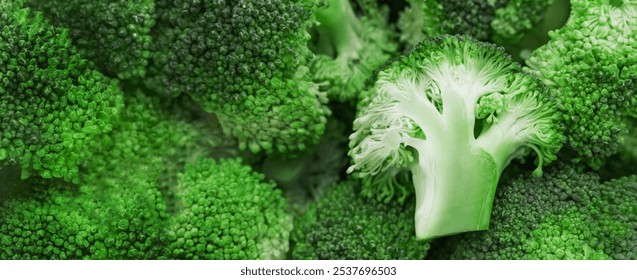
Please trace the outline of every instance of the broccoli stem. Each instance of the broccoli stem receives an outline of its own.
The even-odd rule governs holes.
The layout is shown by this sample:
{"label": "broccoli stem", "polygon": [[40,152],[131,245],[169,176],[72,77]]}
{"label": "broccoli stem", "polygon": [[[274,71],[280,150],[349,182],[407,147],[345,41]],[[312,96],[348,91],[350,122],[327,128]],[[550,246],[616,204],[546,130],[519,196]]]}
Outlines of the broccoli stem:
{"label": "broccoli stem", "polygon": [[484,230],[488,228],[490,221],[490,214],[497,184],[500,175],[491,156],[482,150],[461,141],[457,143],[449,143],[437,148],[448,151],[434,156],[420,159],[418,164],[411,168],[416,194],[416,211],[415,216],[416,236],[421,239],[430,239],[462,232]]}
{"label": "broccoli stem", "polygon": [[425,108],[431,107],[428,101],[421,98],[400,100],[400,104],[403,109],[412,108],[422,108],[418,110],[404,110],[404,113],[418,123],[425,133],[427,139],[420,139],[409,136],[403,136],[404,144],[417,150],[418,160],[412,164],[411,168],[416,195],[416,212],[415,216],[416,236],[421,239],[430,239],[462,232],[483,230],[489,227],[491,209],[503,160],[496,154],[496,159],[480,146],[473,133],[475,122],[474,111],[475,101],[491,90],[473,85],[455,86],[450,83],[444,86],[445,91],[442,95],[443,110],[436,118],[421,119]]}
{"label": "broccoli stem", "polygon": [[328,54],[343,60],[350,60],[358,58],[358,54],[363,45],[362,39],[360,35],[362,28],[361,24],[348,0],[323,0],[328,6],[315,9],[315,14],[316,18],[320,24],[317,28],[319,35],[319,45],[322,46],[319,51],[322,54]]}

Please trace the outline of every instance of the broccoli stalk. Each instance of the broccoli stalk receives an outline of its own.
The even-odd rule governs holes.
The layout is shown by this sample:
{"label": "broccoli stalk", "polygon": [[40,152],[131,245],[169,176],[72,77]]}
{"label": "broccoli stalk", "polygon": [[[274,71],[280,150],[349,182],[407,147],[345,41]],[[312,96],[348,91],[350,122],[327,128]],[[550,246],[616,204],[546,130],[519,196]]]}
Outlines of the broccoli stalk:
{"label": "broccoli stalk", "polygon": [[314,16],[317,22],[310,47],[316,55],[316,59],[312,63],[313,80],[320,84],[327,84],[326,89],[329,98],[341,101],[350,101],[356,98],[365,87],[365,83],[372,75],[374,71],[385,63],[397,49],[391,28],[387,24],[387,11],[376,6],[370,7],[360,6],[361,10],[360,14],[355,13],[355,9],[348,0],[322,0],[314,9]]}
{"label": "broccoli stalk", "polygon": [[418,238],[427,239],[468,231],[484,230],[489,226],[491,207],[500,174],[512,159],[526,155],[530,149],[538,154],[538,166],[535,173],[540,175],[543,163],[553,161],[562,141],[554,111],[542,97],[543,92],[538,80],[519,71],[519,66],[511,61],[502,50],[464,37],[444,36],[417,47],[415,51],[380,72],[375,88],[376,95],[355,122],[350,144],[353,163],[348,172],[357,170],[360,177],[376,176],[395,167],[407,167],[411,171],[416,195],[416,234]]}
{"label": "broccoli stalk", "polygon": [[360,21],[356,16],[352,7],[348,0],[330,0],[323,3],[327,3],[327,7],[317,8],[314,13],[317,20],[320,24],[317,28],[319,34],[319,38],[323,38],[320,43],[321,47],[318,51],[327,53],[336,54],[341,61],[345,62],[350,59],[357,59],[358,53],[363,46],[363,42],[360,36],[362,27]]}

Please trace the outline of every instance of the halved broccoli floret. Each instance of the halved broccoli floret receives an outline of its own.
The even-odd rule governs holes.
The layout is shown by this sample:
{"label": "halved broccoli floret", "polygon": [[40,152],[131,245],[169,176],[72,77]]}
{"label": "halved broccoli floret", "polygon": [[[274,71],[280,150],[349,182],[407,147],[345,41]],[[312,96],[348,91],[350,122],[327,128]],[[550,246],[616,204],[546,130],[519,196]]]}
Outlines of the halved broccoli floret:
{"label": "halved broccoli floret", "polygon": [[533,52],[527,63],[531,72],[539,77],[550,89],[565,127],[566,145],[572,153],[574,162],[584,162],[594,168],[599,168],[604,158],[616,153],[620,145],[620,137],[626,130],[625,119],[637,117],[637,40],[637,5],[634,1],[578,0],[572,2],[571,16],[564,27],[550,33],[551,40],[545,45]]}
{"label": "halved broccoli floret", "polygon": [[502,49],[461,36],[443,36],[422,44],[409,54],[399,59],[380,72],[376,83],[354,124],[354,132],[350,137],[350,153],[353,163],[349,170],[364,178],[378,178],[380,183],[368,183],[366,193],[385,201],[402,192],[404,184],[392,176],[402,174],[403,168],[411,171],[416,197],[416,233],[419,238],[430,238],[468,231],[483,230],[488,228],[493,197],[500,174],[512,159],[523,156],[533,150],[537,155],[538,166],[535,173],[539,175],[543,165],[553,160],[562,143],[562,136],[558,124],[559,119],[538,80],[522,72],[519,65],[511,61]]}
{"label": "halved broccoli floret", "polygon": [[110,131],[122,105],[122,94],[116,83],[93,69],[90,62],[82,58],[71,44],[67,30],[51,26],[43,20],[43,15],[22,7],[21,1],[1,1],[0,9],[0,168],[6,165],[17,165],[21,167],[23,179],[33,174],[46,178],[62,178],[67,181],[77,183],[79,179],[79,171],[78,167],[87,156],[87,148],[94,142],[99,142],[104,134]]}
{"label": "halved broccoli floret", "polygon": [[292,255],[294,259],[388,259],[424,259],[429,248],[429,243],[425,241],[418,241],[414,235],[413,211],[415,206],[414,201],[410,200],[402,206],[396,202],[385,204],[360,196],[360,185],[355,181],[346,181],[333,186],[316,202],[311,205],[308,210],[295,221],[295,227],[292,240],[293,244]]}
{"label": "halved broccoli floret", "polygon": [[498,188],[494,205],[492,223],[488,231],[467,233],[443,239],[433,245],[432,254],[433,258],[454,259],[637,259],[637,206],[637,177],[633,176],[601,183],[597,175],[590,173],[580,173],[573,168],[559,165],[545,173],[541,179],[525,175],[515,177]]}

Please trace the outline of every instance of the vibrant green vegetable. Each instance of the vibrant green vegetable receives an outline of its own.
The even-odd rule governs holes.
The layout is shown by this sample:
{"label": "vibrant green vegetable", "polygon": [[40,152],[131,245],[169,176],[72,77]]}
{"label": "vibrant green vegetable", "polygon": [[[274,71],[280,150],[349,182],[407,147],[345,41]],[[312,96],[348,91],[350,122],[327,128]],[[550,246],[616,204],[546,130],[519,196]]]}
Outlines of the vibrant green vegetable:
{"label": "vibrant green vegetable", "polygon": [[27,5],[38,11],[42,11],[47,20],[55,25],[69,29],[69,36],[82,55],[96,64],[103,73],[123,79],[138,78],[144,77],[152,46],[151,29],[155,22],[154,0],[131,1],[119,0],[25,0]]}
{"label": "vibrant green vegetable", "polygon": [[416,196],[416,234],[419,238],[428,239],[451,234],[488,228],[493,197],[500,174],[512,159],[523,156],[532,150],[537,154],[538,166],[535,173],[539,175],[543,165],[555,159],[555,154],[561,145],[562,137],[552,104],[538,80],[520,71],[520,67],[499,49],[466,37],[443,36],[420,45],[411,53],[396,61],[380,72],[369,102],[354,123],[354,132],[350,137],[350,153],[353,163],[348,172],[356,172],[359,177],[379,176],[381,181],[389,185],[369,184],[374,190],[368,191],[380,199],[391,199],[399,190],[391,190],[396,185],[386,177],[394,175],[395,171],[405,168],[411,170]]}
{"label": "vibrant green vegetable", "polygon": [[637,116],[637,96],[636,92],[637,78],[637,9],[637,2],[632,0],[615,1],[599,0],[592,1],[582,0],[574,0],[570,18],[564,27],[551,33],[549,43],[535,51],[528,60],[529,70],[540,78],[550,89],[551,96],[555,99],[565,127],[566,145],[573,154],[573,162],[585,162],[597,169],[605,158],[617,152],[620,145],[620,135],[626,131],[625,119]]}
{"label": "vibrant green vegetable", "polygon": [[398,0],[132,0],[0,0],[0,259],[114,259],[119,260],[298,259],[637,259],[637,94],[637,0]]}
{"label": "vibrant green vegetable", "polygon": [[311,24],[313,3],[309,1],[266,0],[244,0],[240,1],[156,1],[157,23],[152,32],[156,50],[153,55],[146,84],[166,96],[189,94],[206,110],[215,113],[226,133],[237,138],[241,146],[254,152],[287,153],[304,150],[309,146],[316,144],[324,130],[327,112],[323,104],[327,101],[325,96],[311,80],[308,65],[313,56],[307,46],[310,37],[308,31]]}
{"label": "vibrant green vegetable", "polygon": [[0,168],[6,165],[20,165],[23,179],[35,175],[47,178],[61,178],[69,182],[79,182],[79,171],[78,167],[88,154],[88,147],[94,142],[99,142],[105,133],[110,131],[122,105],[122,94],[115,81],[110,80],[93,69],[90,62],[82,58],[77,52],[68,36],[68,31],[50,25],[43,20],[42,14],[33,12],[23,7],[20,1],[1,1],[0,6]]}
{"label": "vibrant green vegetable", "polygon": [[[127,177],[118,176],[95,184],[88,184],[78,187],[62,183],[41,182],[32,178],[9,190],[10,195],[0,199],[0,254],[0,259],[155,259],[159,257],[162,220],[165,216],[165,204],[161,194],[152,181],[142,177],[133,176]],[[129,172],[141,171],[133,169]]]}
{"label": "vibrant green vegetable", "polygon": [[167,230],[165,253],[168,259],[280,259],[285,257],[289,245],[288,241],[292,225],[292,218],[287,212],[287,204],[280,192],[274,188],[274,184],[263,182],[265,176],[252,171],[250,167],[241,164],[239,160],[229,159],[216,162],[212,160],[202,160],[186,166],[186,170],[180,177],[177,195],[181,206],[177,214],[169,220],[169,226]]}

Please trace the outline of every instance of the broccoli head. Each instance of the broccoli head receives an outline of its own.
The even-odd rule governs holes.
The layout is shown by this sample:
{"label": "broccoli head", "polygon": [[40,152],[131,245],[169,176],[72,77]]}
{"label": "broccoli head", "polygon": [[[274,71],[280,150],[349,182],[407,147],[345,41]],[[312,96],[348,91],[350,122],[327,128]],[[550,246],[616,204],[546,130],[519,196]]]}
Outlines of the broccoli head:
{"label": "broccoli head", "polygon": [[512,159],[524,156],[532,150],[537,156],[538,166],[535,173],[539,175],[543,165],[555,159],[563,138],[553,106],[540,82],[527,74],[500,49],[464,36],[443,36],[417,46],[415,50],[394,62],[378,74],[378,80],[354,123],[354,132],[350,137],[350,155],[354,164],[348,169],[363,178],[379,179],[378,183],[367,183],[365,192],[382,200],[387,200],[402,192],[408,181],[404,179],[404,170],[411,171],[416,198],[416,233],[419,238],[430,238],[468,231],[483,230],[488,228],[493,197],[500,174]]}
{"label": "broccoli head", "polygon": [[0,6],[0,76],[0,169],[4,165],[19,165],[22,169],[23,178],[36,174],[45,178],[61,178],[70,182],[79,182],[79,166],[86,157],[88,146],[110,131],[122,105],[122,94],[116,83],[93,69],[90,62],[82,58],[71,44],[67,30],[51,26],[43,20],[43,15],[22,7],[21,1],[1,1]]}
{"label": "broccoli head", "polygon": [[634,39],[637,35],[637,1],[613,1],[601,0],[589,1],[579,0],[573,1],[571,16],[564,27],[550,33],[550,42],[534,51],[528,61],[529,71],[538,76],[550,89],[565,127],[566,145],[572,151],[574,162],[584,162],[594,168],[599,168],[605,158],[617,152],[620,145],[620,137],[626,130],[625,119],[637,116],[637,44]]}
{"label": "broccoli head", "polygon": [[138,78],[144,77],[152,46],[151,29],[154,24],[155,13],[153,0],[132,1],[120,0],[26,0],[26,4],[35,10],[43,12],[48,21],[57,26],[69,28],[69,36],[82,55],[96,64],[101,72],[123,79]]}
{"label": "broccoli head", "polygon": [[360,195],[360,185],[355,181],[346,181],[333,186],[301,216],[295,222],[295,229],[292,236],[293,247],[291,256],[296,259],[424,259],[429,248],[429,242],[416,240],[414,234],[415,230],[413,220],[415,205],[413,199],[402,205],[394,201],[388,204],[379,203]]}
{"label": "broccoli head", "polygon": [[287,204],[280,191],[276,189],[274,183],[264,182],[263,174],[255,173],[249,166],[243,165],[239,159],[225,159],[217,160],[203,159],[186,166],[184,173],[180,175],[176,196],[180,210],[169,219],[167,229],[163,236],[166,243],[164,250],[166,258],[171,259],[283,259],[287,253],[289,246],[289,236],[292,229],[292,217],[287,211]]}
{"label": "broccoli head", "polygon": [[312,22],[313,1],[268,0],[212,1],[160,1],[156,3],[157,23],[152,32],[155,46],[145,84],[167,97],[188,93],[207,111],[216,113],[225,132],[239,139],[240,148],[247,148],[254,152],[281,153],[300,151],[317,143],[324,130],[328,110],[323,103],[327,102],[325,95],[311,79],[309,72],[309,63],[313,55],[307,46],[310,38],[308,29]]}
{"label": "broccoli head", "polygon": [[539,178],[524,175],[514,178],[498,188],[493,209],[492,222],[488,231],[467,233],[443,239],[433,245],[432,254],[435,258],[454,259],[637,259],[637,208],[635,204],[637,200],[637,177],[633,176],[601,183],[597,175],[590,173],[580,173],[572,167],[557,166]]}

